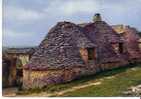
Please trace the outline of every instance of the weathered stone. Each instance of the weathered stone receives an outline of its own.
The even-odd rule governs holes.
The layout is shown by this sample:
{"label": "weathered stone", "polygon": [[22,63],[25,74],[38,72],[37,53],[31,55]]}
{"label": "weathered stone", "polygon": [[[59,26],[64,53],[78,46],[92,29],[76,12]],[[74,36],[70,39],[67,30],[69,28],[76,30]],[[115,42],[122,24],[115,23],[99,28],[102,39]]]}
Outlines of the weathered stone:
{"label": "weathered stone", "polygon": [[141,96],[141,86],[140,88],[141,85],[139,85],[132,87],[128,88],[128,90],[123,92],[124,95],[129,96]]}
{"label": "weathered stone", "polygon": [[[70,81],[77,78],[81,76],[94,74],[98,72],[123,66],[127,64],[128,64],[129,59],[129,55],[126,46],[120,46],[120,43],[124,45],[124,41],[126,38],[121,37],[121,35],[115,31],[114,31],[112,27],[110,26],[105,22],[100,20],[96,21],[93,23],[89,23],[85,25],[82,27],[73,23],[69,22],[60,22],[51,29],[45,38],[41,43],[36,51],[33,55],[29,62],[24,68],[24,82],[23,86],[26,88],[42,87],[51,84],[66,82]],[[89,48],[92,48],[93,54],[93,60],[89,59]],[[124,50],[122,49],[125,48]]]}

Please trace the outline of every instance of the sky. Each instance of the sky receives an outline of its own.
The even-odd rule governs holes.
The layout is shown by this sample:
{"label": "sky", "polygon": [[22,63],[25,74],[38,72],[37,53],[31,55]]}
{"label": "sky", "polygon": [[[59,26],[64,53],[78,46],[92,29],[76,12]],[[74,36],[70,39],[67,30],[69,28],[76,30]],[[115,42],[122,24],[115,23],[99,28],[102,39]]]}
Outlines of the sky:
{"label": "sky", "polygon": [[3,0],[3,37],[2,42],[3,40],[3,46],[15,47],[20,46],[18,47],[27,46],[38,46],[47,34],[50,29],[58,22],[63,21],[68,21],[76,23],[76,24],[90,22],[92,21],[92,18],[95,13],[100,13],[102,17],[102,20],[106,21],[108,24],[113,25],[118,24],[129,25],[136,28],[141,31],[141,0]]}

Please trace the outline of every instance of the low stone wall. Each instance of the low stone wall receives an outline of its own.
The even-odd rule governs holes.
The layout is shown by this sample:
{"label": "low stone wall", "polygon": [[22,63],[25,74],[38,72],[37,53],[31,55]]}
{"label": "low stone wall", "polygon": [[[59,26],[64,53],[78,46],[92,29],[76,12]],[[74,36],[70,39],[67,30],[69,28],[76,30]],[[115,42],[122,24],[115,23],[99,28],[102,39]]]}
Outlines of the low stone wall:
{"label": "low stone wall", "polygon": [[82,68],[83,67],[77,67],[69,69],[61,69],[55,70],[39,71],[34,71],[24,70],[23,73],[23,87],[27,89],[30,88],[40,88],[44,86],[46,86],[52,84],[67,82],[71,81],[79,77],[88,75],[97,74],[95,73],[100,72],[106,70],[120,67],[125,65],[129,63],[125,62],[118,62],[116,63],[110,63],[90,65],[87,66]]}
{"label": "low stone wall", "polygon": [[24,70],[23,73],[24,74],[23,77],[23,87],[26,88],[40,88],[44,86],[46,86],[50,84],[61,83],[70,81],[74,79],[79,76],[80,70],[80,68],[74,68],[72,69],[65,69],[55,70],[39,71],[34,71]]}
{"label": "low stone wall", "polygon": [[134,63],[141,63],[141,58],[137,58],[139,59],[131,59],[131,61],[129,62]]}
{"label": "low stone wall", "polygon": [[125,66],[130,63],[127,61],[122,61],[120,62],[116,62],[106,63],[100,64],[101,70],[103,71],[112,69]]}

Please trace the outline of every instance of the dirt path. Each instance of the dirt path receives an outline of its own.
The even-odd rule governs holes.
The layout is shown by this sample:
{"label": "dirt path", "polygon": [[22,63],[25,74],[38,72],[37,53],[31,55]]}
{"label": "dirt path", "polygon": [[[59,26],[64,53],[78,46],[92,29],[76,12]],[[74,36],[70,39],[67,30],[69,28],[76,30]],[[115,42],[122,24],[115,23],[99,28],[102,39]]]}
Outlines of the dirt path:
{"label": "dirt path", "polygon": [[26,96],[33,96],[31,97],[37,96],[42,97],[49,96],[47,97],[54,96],[60,96],[66,93],[71,92],[72,92],[79,89],[84,88],[91,86],[93,86],[100,85],[104,79],[111,79],[115,77],[116,76],[109,76],[111,77],[106,77],[102,79],[100,79],[97,81],[89,81],[85,84],[80,85],[72,87],[68,89],[63,90],[58,92],[48,93],[47,92],[35,93],[27,95],[23,95]]}
{"label": "dirt path", "polygon": [[[80,85],[76,85],[78,86],[71,87],[67,89],[61,90],[63,91],[51,92],[53,93],[49,92],[51,93],[46,92],[34,93],[26,95],[16,95],[17,89],[18,88],[9,88],[3,89],[3,94],[2,92],[3,96],[24,96],[24,97],[28,96],[26,97],[31,96],[29,97],[34,96],[32,97],[37,96],[42,97],[49,96],[47,97],[52,96],[61,96],[65,94],[65,93],[72,92],[76,90],[80,90],[79,89],[88,87],[93,86],[100,85],[103,81],[105,79],[112,79],[116,77],[116,75],[112,76],[110,76],[99,79],[96,81],[95,80],[89,81],[87,83]],[[138,69],[136,69],[132,68],[134,69],[130,69],[134,71]]]}
{"label": "dirt path", "polygon": [[3,89],[3,96],[11,96],[9,97],[16,96],[26,96],[24,97],[28,96],[26,97],[31,96],[29,97],[34,96],[38,96],[42,97],[49,96],[60,96],[66,93],[71,92],[72,92],[79,89],[84,88],[91,86],[93,86],[100,85],[104,79],[111,79],[115,77],[116,76],[109,76],[111,77],[106,77],[102,79],[100,79],[97,81],[88,81],[87,83],[80,85],[72,87],[68,89],[62,90],[63,91],[49,93],[45,92],[35,93],[24,95],[16,95],[17,90],[18,92],[17,88],[9,88]]}
{"label": "dirt path", "polygon": [[43,97],[48,96],[60,96],[66,93],[70,92],[83,88],[96,85],[100,85],[102,83],[100,82],[94,82],[92,83],[93,82],[86,84],[72,87],[72,88],[67,89],[62,91],[50,93],[44,92],[39,93],[35,93],[28,95],[23,95],[26,96],[39,96]]}

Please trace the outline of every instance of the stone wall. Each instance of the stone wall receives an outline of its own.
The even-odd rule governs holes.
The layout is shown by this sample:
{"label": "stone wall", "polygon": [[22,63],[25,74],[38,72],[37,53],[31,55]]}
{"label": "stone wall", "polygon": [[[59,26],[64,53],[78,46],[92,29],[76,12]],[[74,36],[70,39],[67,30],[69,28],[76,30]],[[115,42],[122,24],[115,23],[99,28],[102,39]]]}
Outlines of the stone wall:
{"label": "stone wall", "polygon": [[67,82],[71,81],[82,76],[90,75],[95,74],[98,72],[100,72],[106,70],[115,68],[126,65],[128,63],[126,62],[118,62],[116,63],[108,63],[98,64],[92,63],[87,66],[82,68],[83,67],[77,67],[69,69],[62,69],[54,70],[40,71],[36,71],[24,70],[23,73],[24,74],[23,81],[23,86],[25,89],[34,88],[41,88],[48,85],[53,84]]}
{"label": "stone wall", "polygon": [[89,62],[88,61],[88,53],[86,48],[81,48],[80,50],[80,54],[85,63]]}
{"label": "stone wall", "polygon": [[141,59],[141,54],[139,44],[140,35],[139,37],[138,32],[135,28],[129,26],[119,25],[114,25],[116,26],[112,26],[115,31],[119,34],[121,34],[121,36],[124,40],[124,45],[126,48],[129,55],[129,59],[134,60],[136,58],[137,59]]}
{"label": "stone wall", "polygon": [[[9,67],[9,86],[11,86],[15,85],[16,81],[16,59],[11,59],[11,65]],[[6,72],[8,72],[7,70]]]}
{"label": "stone wall", "polygon": [[50,84],[61,83],[70,81],[74,79],[80,75],[80,73],[81,69],[79,68],[74,68],[70,69],[66,69],[54,70],[40,71],[36,71],[24,70],[23,73],[23,87],[26,88],[42,88],[40,87],[46,86]]}
{"label": "stone wall", "polygon": [[103,70],[103,71],[112,69],[120,67],[123,67],[127,65],[128,63],[129,65],[128,61],[124,61],[120,62],[116,62],[106,63],[104,65],[104,63],[100,65],[102,70]]}

